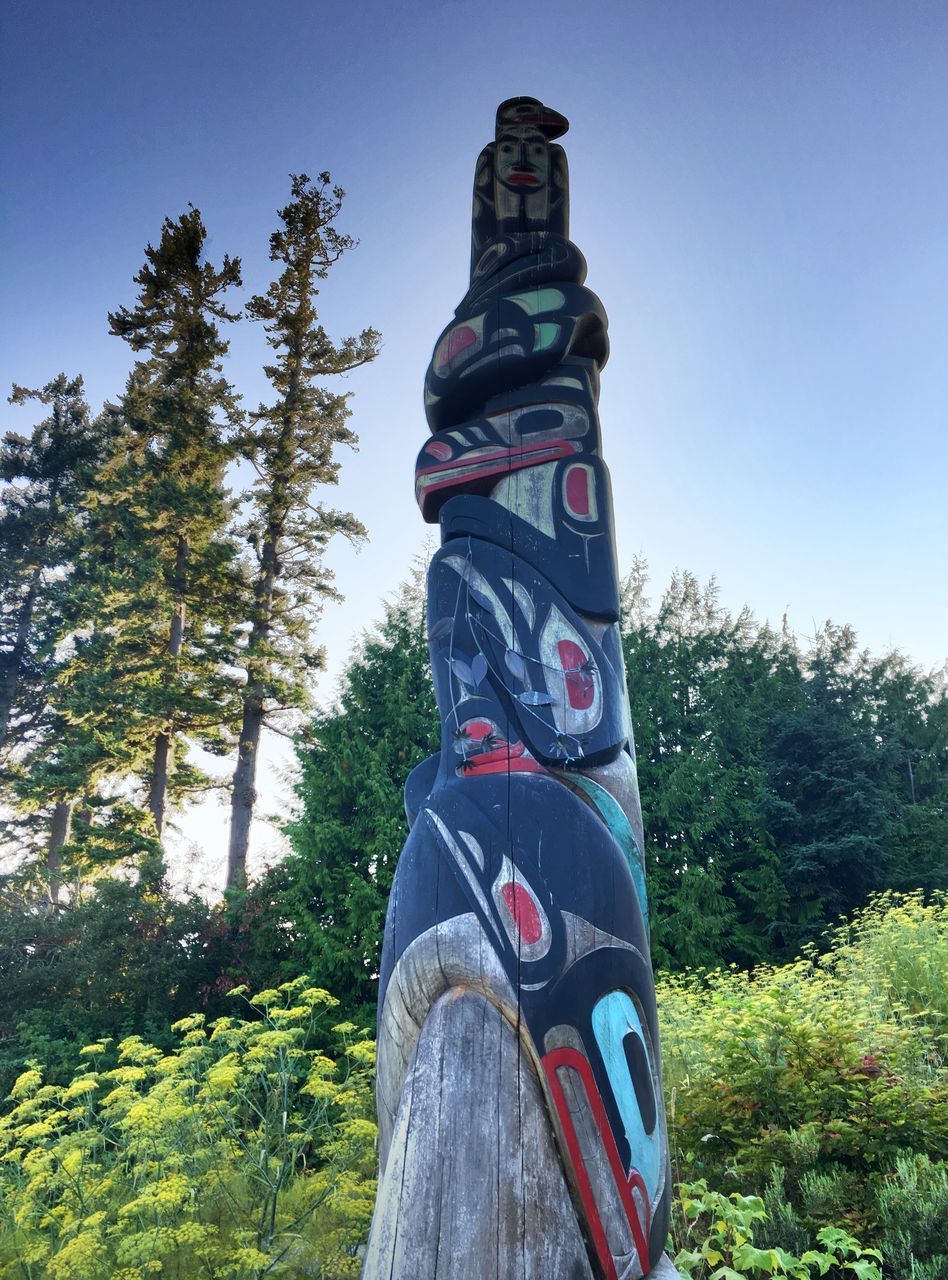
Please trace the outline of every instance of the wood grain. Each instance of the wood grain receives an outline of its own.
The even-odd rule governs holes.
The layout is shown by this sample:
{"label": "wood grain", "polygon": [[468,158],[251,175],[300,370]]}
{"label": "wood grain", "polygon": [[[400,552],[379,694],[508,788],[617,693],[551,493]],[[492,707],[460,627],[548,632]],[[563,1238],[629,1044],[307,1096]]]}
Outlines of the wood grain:
{"label": "wood grain", "polygon": [[431,1010],[416,1045],[402,1095],[365,1259],[364,1280],[594,1280],[537,1078],[513,1028],[483,995],[457,988],[442,996]]}

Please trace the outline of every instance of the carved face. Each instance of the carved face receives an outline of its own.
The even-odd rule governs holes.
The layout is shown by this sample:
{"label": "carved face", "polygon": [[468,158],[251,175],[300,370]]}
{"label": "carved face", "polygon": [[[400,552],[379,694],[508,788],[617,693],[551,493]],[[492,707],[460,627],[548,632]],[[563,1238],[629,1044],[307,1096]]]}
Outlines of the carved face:
{"label": "carved face", "polygon": [[548,186],[550,178],[550,153],[548,143],[540,130],[530,125],[511,125],[506,126],[497,139],[495,154],[495,178],[506,190],[518,196],[538,194]]}

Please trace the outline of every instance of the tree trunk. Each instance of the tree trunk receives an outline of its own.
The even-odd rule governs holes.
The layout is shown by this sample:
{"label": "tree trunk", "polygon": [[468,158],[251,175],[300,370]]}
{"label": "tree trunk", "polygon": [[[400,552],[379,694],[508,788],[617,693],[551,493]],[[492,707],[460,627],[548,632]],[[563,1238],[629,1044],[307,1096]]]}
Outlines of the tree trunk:
{"label": "tree trunk", "polygon": [[261,570],[257,588],[257,609],[248,645],[247,662],[248,674],[242,697],[243,703],[242,724],[232,790],[232,810],[226,887],[231,888],[245,880],[251,824],[256,800],[255,782],[259,743],[265,710],[265,701],[260,681],[257,655],[260,649],[269,639],[273,614],[273,596],[278,570],[278,552],[282,530],[282,520],[270,524],[261,555]]}
{"label": "tree trunk", "polygon": [[0,683],[0,750],[8,737],[9,724],[15,701],[21,667],[38,594],[42,568],[37,566],[19,614],[14,644],[4,663],[2,679]]}
{"label": "tree trunk", "polygon": [[255,696],[245,696],[237,762],[233,779],[230,835],[226,887],[231,888],[245,881],[251,824],[256,800],[255,780],[260,736],[264,713],[263,700]]}
{"label": "tree trunk", "polygon": [[153,818],[159,841],[163,838],[168,780],[173,751],[172,738],[170,733],[166,732],[158,735],[155,741],[151,782],[149,791],[148,806]]}
{"label": "tree trunk", "polygon": [[74,801],[57,801],[53,811],[46,859],[49,899],[54,908],[58,907],[61,887],[61,849],[70,840]]}
{"label": "tree trunk", "polygon": [[[174,737],[173,726],[156,735],[148,806],[154,820],[159,842],[163,837],[167,800],[168,782],[173,761]],[[175,569],[175,607],[172,615],[168,647],[169,657],[176,663],[182,650],[186,620],[185,590],[186,586],[186,568],[189,549],[188,541],[184,536],[178,538]]]}

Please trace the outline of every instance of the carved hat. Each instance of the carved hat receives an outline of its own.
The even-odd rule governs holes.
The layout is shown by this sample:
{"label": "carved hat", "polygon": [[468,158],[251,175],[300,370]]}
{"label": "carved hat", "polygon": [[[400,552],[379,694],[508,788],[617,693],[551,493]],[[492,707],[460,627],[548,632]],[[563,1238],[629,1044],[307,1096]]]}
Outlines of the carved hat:
{"label": "carved hat", "polygon": [[531,97],[517,97],[503,101],[497,109],[496,122],[496,130],[499,135],[503,127],[513,124],[531,125],[543,133],[548,141],[563,135],[569,129],[569,122],[564,116],[552,109],[545,106],[538,100]]}

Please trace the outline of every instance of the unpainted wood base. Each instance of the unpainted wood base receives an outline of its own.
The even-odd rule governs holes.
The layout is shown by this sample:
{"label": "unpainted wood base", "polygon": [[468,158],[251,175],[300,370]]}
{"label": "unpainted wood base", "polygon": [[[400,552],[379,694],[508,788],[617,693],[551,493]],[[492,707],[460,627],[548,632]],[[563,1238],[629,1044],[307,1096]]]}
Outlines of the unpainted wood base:
{"label": "unpainted wood base", "polygon": [[417,1043],[400,1102],[391,1149],[381,1183],[362,1276],[370,1280],[594,1280],[534,1069],[523,1052],[518,1036],[495,1007],[481,995],[456,988],[440,998],[430,1011]]}

